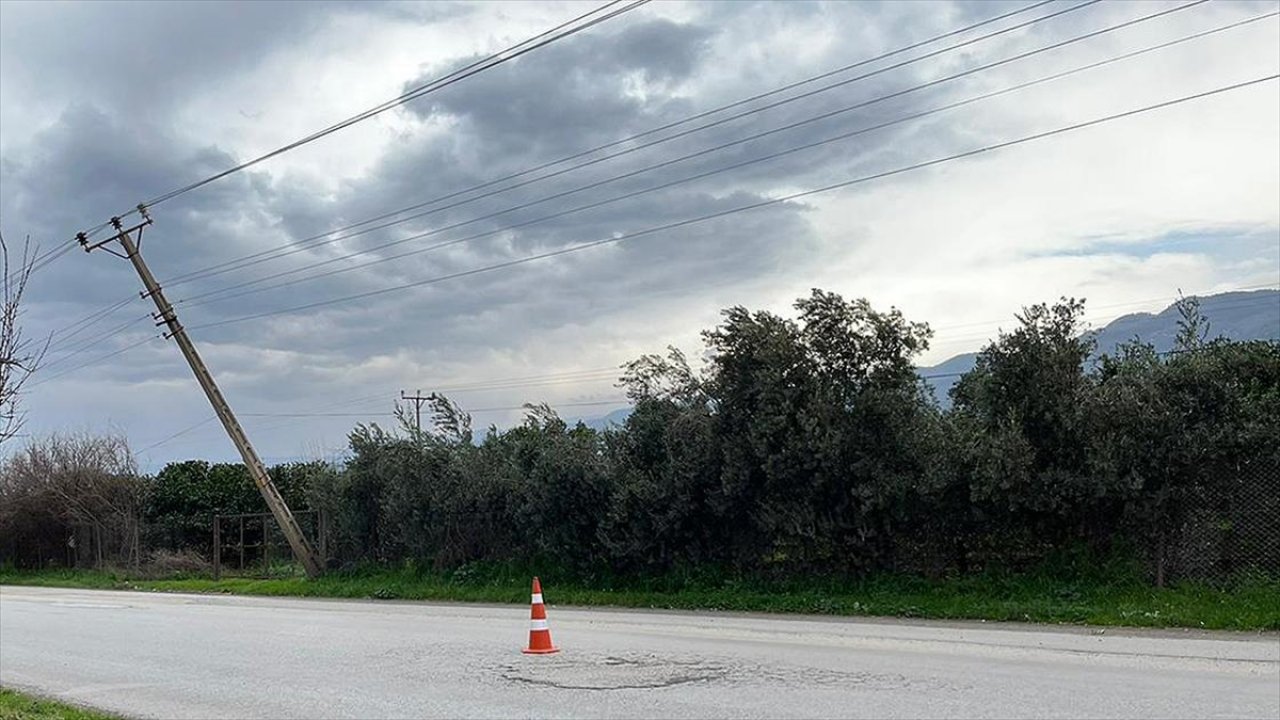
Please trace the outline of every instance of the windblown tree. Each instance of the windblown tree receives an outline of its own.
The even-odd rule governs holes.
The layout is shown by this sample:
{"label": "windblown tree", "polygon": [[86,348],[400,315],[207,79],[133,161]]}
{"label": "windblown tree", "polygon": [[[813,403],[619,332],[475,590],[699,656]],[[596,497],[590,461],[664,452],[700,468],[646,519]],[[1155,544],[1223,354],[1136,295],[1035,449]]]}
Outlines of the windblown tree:
{"label": "windblown tree", "polygon": [[737,528],[736,549],[769,564],[853,572],[888,561],[897,511],[908,501],[926,455],[918,446],[932,412],[913,360],[928,347],[929,326],[906,320],[897,309],[879,313],[864,299],[848,301],[837,294],[816,290],[795,303],[799,318],[793,321],[765,312],[750,313],[742,307],[727,309],[723,325],[704,334],[713,359],[708,391],[715,403],[723,462],[719,499],[724,516]]}
{"label": "windblown tree", "polygon": [[1065,298],[1055,305],[1040,304],[1023,309],[1017,329],[1001,335],[980,352],[974,369],[964,375],[952,390],[955,420],[968,466],[965,471],[975,508],[993,531],[1024,533],[1028,543],[1058,543],[1076,531],[1090,518],[1089,499],[1108,496],[1096,487],[1098,479],[1087,470],[1087,402],[1091,380],[1084,367],[1095,346],[1091,335],[1084,331],[1084,301]]}
{"label": "windblown tree", "polygon": [[676,567],[692,567],[724,559],[722,538],[733,534],[709,502],[718,491],[721,463],[712,405],[700,374],[692,370],[683,352],[671,347],[666,356],[647,354],[625,365],[620,383],[635,406],[623,425],[604,433],[604,449],[615,477],[613,495],[601,533],[615,562],[620,568],[663,571]]}

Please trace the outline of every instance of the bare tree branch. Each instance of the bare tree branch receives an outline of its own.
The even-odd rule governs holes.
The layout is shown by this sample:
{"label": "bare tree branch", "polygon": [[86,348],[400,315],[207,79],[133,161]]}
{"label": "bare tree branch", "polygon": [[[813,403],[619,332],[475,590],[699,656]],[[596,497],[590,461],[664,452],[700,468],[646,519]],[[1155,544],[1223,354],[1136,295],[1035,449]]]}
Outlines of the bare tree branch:
{"label": "bare tree branch", "polygon": [[41,344],[34,344],[22,335],[20,323],[21,304],[33,267],[35,253],[29,237],[23,242],[22,253],[15,271],[10,272],[11,262],[8,247],[0,233],[0,263],[3,274],[3,292],[0,298],[0,444],[14,437],[22,427],[24,416],[19,400],[23,386],[40,365],[49,346],[49,338]]}

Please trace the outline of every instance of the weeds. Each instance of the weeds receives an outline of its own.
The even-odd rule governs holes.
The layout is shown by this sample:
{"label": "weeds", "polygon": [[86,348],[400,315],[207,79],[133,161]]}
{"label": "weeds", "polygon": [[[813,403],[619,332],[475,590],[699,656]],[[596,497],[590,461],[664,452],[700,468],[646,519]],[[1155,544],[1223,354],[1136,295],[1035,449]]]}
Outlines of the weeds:
{"label": "weeds", "polygon": [[[541,572],[548,600],[554,604],[697,610],[716,610],[919,618],[1237,630],[1280,630],[1280,580],[1252,576],[1221,587],[1190,583],[1159,589],[1120,574],[1065,578],[1049,572],[1008,575],[993,573],[937,580],[887,575],[858,579],[821,578],[772,582],[706,572],[697,577],[635,578],[612,577],[598,584],[554,570]],[[445,573],[408,565],[396,567],[363,567],[310,580],[300,576],[265,579],[223,578],[140,579],[119,572],[61,571],[28,572],[0,568],[0,584],[251,595],[518,603],[528,603],[530,569],[511,565],[476,564]]]}

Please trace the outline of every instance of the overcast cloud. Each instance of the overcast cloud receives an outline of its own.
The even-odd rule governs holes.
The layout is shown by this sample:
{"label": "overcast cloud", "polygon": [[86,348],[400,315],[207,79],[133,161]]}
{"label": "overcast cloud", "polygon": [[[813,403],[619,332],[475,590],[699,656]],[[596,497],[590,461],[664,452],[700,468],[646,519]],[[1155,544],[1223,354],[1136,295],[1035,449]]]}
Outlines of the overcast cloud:
{"label": "overcast cloud", "polygon": [[[1280,24],[1273,18],[916,120],[894,121],[968,98],[1275,10],[1275,4],[1218,1],[874,104],[866,101],[1167,8],[1162,3],[1100,3],[964,48],[506,192],[428,206],[426,216],[187,283],[170,279],[493,180],[826,72],[1022,6],[1027,3],[655,3],[157,207],[143,249],[201,350],[268,462],[335,452],[353,423],[388,412],[398,392],[609,368],[672,343],[695,351],[698,334],[729,304],[779,310],[815,285],[898,308],[938,329],[928,364],[978,347],[1022,305],[1067,295],[1088,297],[1094,321],[1165,306],[1178,291],[1209,292],[1280,282],[1280,93],[1272,82],[1026,145],[522,265],[305,310],[228,323],[244,317],[390,288],[711,214],[1270,74],[1280,66]],[[26,3],[0,2],[0,227],[11,244],[27,235],[47,249],[139,202],[295,139],[588,10],[580,3]],[[36,275],[25,330],[38,338],[132,294],[134,299],[72,339],[60,338],[25,401],[32,434],[63,428],[119,429],[141,450],[212,415],[175,346],[160,339],[56,378],[59,373],[154,334],[127,262],[77,250]],[[507,408],[530,400],[562,404],[565,417],[597,417],[623,405],[611,381],[601,372],[542,384],[456,392],[464,408]],[[146,467],[186,457],[234,457],[216,422],[144,452]],[[818,88],[1073,5],[1057,1],[979,30],[771,98]],[[879,124],[886,127],[722,173],[715,170]],[[646,171],[653,165],[861,104],[818,121]],[[510,425],[519,411],[483,410],[475,423]],[[129,328],[72,355],[84,342],[132,320]],[[352,413],[359,416],[265,417],[258,413]]]}

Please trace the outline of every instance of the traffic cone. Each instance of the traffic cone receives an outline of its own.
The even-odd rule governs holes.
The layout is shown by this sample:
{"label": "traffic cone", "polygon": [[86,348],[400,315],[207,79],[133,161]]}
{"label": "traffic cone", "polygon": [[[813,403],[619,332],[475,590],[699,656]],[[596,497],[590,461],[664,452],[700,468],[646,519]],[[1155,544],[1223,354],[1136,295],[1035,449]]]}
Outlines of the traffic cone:
{"label": "traffic cone", "polygon": [[532,581],[531,622],[529,640],[529,646],[521,652],[528,654],[549,654],[559,652],[553,645],[548,627],[540,582],[536,576]]}

